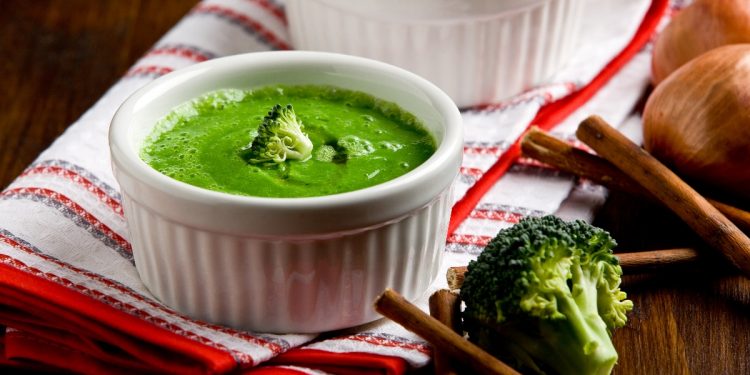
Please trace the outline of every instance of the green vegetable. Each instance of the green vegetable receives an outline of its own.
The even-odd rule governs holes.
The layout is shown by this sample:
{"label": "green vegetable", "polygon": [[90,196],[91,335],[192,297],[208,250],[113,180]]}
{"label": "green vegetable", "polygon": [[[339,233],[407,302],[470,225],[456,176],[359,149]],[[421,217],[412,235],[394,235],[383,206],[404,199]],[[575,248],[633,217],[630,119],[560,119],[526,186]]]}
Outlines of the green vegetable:
{"label": "green vegetable", "polygon": [[317,160],[326,161],[330,161],[336,163],[345,163],[350,159],[367,155],[375,151],[375,149],[371,142],[353,135],[346,135],[338,139],[334,139],[330,140],[319,149],[316,156]]}
{"label": "green vegetable", "polygon": [[277,103],[268,113],[259,127],[256,136],[250,145],[241,151],[242,158],[249,163],[258,164],[275,164],[282,163],[287,160],[296,160],[305,161],[311,157],[313,145],[309,138],[303,131],[303,126],[296,116],[291,104],[283,107]]}
{"label": "green vegetable", "polygon": [[500,231],[474,262],[470,262],[461,291],[461,297],[467,306],[463,314],[466,328],[471,340],[501,357],[515,359],[517,366],[540,373],[581,374],[610,374],[619,357],[609,337],[614,329],[624,326],[627,320],[626,314],[634,305],[619,288],[622,272],[617,259],[612,253],[616,243],[607,232],[581,221],[566,222],[552,215],[540,218],[527,218],[510,228]]}

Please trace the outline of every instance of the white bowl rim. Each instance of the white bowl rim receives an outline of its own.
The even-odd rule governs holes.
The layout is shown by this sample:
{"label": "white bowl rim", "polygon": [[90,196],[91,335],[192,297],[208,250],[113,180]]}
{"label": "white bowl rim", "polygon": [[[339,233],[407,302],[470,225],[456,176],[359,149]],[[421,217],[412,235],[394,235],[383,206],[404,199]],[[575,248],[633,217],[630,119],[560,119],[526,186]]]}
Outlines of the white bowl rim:
{"label": "white bowl rim", "polygon": [[[419,188],[426,180],[447,180],[438,176],[444,170],[444,166],[459,163],[463,144],[461,115],[453,101],[435,85],[420,76],[389,64],[365,58],[326,52],[298,51],[270,51],[248,53],[218,58],[176,70],[152,81],[127,98],[114,115],[109,131],[109,141],[113,163],[139,181],[170,195],[206,204],[288,212],[298,210],[308,212],[323,209],[338,209],[353,206],[372,205],[391,195],[404,193]],[[436,139],[437,149],[429,159],[408,173],[383,183],[354,191],[322,196],[285,198],[244,196],[205,189],[176,180],[158,172],[141,159],[135,146],[130,143],[128,119],[141,99],[146,95],[174,85],[197,74],[230,65],[272,64],[282,60],[303,64],[307,62],[338,64],[353,64],[369,69],[376,69],[393,75],[417,87],[435,103],[435,108],[445,120],[444,134],[441,140]],[[427,204],[434,199],[434,195],[422,201],[412,202],[401,210],[401,214],[386,219],[393,220]],[[376,215],[368,220],[375,224],[384,223],[382,215]],[[440,190],[449,188],[449,183]],[[455,176],[450,176],[451,183]]]}

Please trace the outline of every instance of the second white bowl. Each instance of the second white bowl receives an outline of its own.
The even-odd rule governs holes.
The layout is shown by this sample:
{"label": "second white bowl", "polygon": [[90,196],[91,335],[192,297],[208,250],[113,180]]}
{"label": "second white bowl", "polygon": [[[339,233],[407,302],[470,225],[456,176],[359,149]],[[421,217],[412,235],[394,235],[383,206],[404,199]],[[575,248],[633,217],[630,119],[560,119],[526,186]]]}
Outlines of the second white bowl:
{"label": "second white bowl", "polygon": [[552,75],[569,59],[579,38],[584,0],[356,0],[287,0],[286,4],[292,42],[296,49],[326,51],[350,54],[375,59],[396,65],[421,75],[439,86],[462,108],[491,103],[507,98],[541,83]]}

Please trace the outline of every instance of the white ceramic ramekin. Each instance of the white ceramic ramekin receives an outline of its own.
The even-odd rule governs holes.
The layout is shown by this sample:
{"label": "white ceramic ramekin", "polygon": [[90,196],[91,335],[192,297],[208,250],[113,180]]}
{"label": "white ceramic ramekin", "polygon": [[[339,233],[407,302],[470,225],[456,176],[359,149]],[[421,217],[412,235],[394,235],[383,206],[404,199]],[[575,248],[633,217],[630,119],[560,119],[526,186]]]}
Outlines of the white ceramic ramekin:
{"label": "white ceramic ramekin", "polygon": [[338,52],[380,60],[405,68],[432,81],[449,94],[459,107],[470,107],[499,101],[543,82],[550,77],[570,58],[579,38],[585,0],[286,0],[286,6],[293,46],[297,49]]}
{"label": "white ceramic ramekin", "polygon": [[[459,168],[462,152],[461,116],[451,99],[431,83],[400,68],[367,59],[336,54],[309,52],[262,52],[217,59],[175,71],[152,82],[126,100],[114,117],[110,129],[110,147],[115,176],[120,185],[136,266],[145,285],[161,302],[193,317],[230,326],[264,332],[317,332],[359,325],[378,318],[371,305],[376,296],[388,286],[411,298],[419,298],[437,274],[445,239],[451,204],[450,188]],[[437,152],[426,162],[405,175],[376,186],[347,193],[311,198],[266,198],[239,196],[206,190],[171,179],[148,166],[138,156],[142,142],[157,121],[177,105],[217,88],[250,88],[273,84],[322,84],[357,90],[394,102],[421,119],[437,141]]]}

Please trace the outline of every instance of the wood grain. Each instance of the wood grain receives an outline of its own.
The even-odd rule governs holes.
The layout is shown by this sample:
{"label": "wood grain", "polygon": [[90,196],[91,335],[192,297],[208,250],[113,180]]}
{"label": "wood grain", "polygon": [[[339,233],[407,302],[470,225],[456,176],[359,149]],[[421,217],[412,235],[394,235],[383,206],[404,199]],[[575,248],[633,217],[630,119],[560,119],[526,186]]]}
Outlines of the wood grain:
{"label": "wood grain", "polygon": [[[61,133],[87,109],[165,32],[196,3],[191,0],[128,0],[1,0],[0,5],[0,75],[3,79],[0,99],[0,186],[5,186]],[[628,326],[616,332],[613,339],[620,356],[615,374],[750,374],[750,281],[740,276],[721,277],[709,271],[682,276],[662,275],[640,282],[627,282],[625,287],[636,306]],[[620,244],[620,251],[677,247],[694,247],[701,242],[678,218],[658,205],[613,190],[594,224],[608,229]]]}
{"label": "wood grain", "polygon": [[[461,315],[461,302],[459,296],[451,291],[446,289],[440,289],[432,294],[429,298],[429,311],[430,315],[441,323],[460,335],[463,333]],[[434,375],[454,375],[458,374],[457,368],[460,368],[449,356],[439,350],[433,350],[433,359]]]}
{"label": "wood grain", "polygon": [[[657,201],[645,188],[611,163],[600,157],[573,146],[546,133],[533,126],[524,136],[521,146],[524,156],[532,158],[561,170],[592,181],[610,188],[617,189],[633,194],[635,198],[645,197]],[[738,208],[713,199],[707,198],[710,203],[741,229],[750,234],[750,212]]]}
{"label": "wood grain", "polygon": [[[679,275],[671,274],[656,274],[642,279],[638,276],[625,276],[623,288],[636,305],[627,325],[615,333],[613,340],[620,356],[615,374],[750,374],[750,280],[738,275],[723,275],[707,263],[704,269]],[[668,210],[646,200],[633,199],[632,195],[613,190],[593,224],[607,229],[618,240],[620,252],[641,249],[655,249],[671,246],[694,246],[702,242],[683,222]]]}
{"label": "wood grain", "polygon": [[[645,251],[629,252],[625,253],[619,252],[615,255],[618,260],[624,275],[644,273],[645,272],[671,272],[677,270],[683,270],[690,269],[687,266],[705,265],[709,259],[698,250],[690,248],[678,248],[674,249],[665,249]],[[454,267],[449,267],[446,274],[447,283],[450,290],[461,289],[463,283],[468,269],[468,266],[456,266]]]}
{"label": "wood grain", "polygon": [[1,0],[0,6],[0,76],[3,80],[0,95],[0,187],[6,186],[43,150],[102,95],[145,52],[197,2],[192,0],[166,0],[159,1],[137,0],[120,1],[70,0]]}
{"label": "wood grain", "polygon": [[663,164],[614,128],[599,116],[593,115],[582,121],[576,132],[577,137],[599,154],[645,188],[656,198],[680,217],[707,243],[722,254],[747,276],[750,277],[750,238],[699,193]]}

